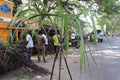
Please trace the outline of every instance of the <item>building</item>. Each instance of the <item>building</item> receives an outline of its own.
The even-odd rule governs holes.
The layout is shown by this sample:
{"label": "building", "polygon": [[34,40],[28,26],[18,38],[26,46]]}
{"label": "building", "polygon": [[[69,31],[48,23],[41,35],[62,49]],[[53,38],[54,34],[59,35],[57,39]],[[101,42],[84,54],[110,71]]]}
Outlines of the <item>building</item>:
{"label": "building", "polygon": [[21,33],[24,34],[23,32],[28,30],[31,29],[37,29],[38,27],[37,22],[33,21],[34,20],[29,20],[25,21],[25,19],[21,19],[17,20],[14,26],[10,27],[9,25],[11,21],[14,17],[12,12],[13,10],[13,3],[7,0],[0,0],[0,40],[5,41],[3,42],[8,42],[12,40],[17,41],[18,41],[19,37],[20,37]]}

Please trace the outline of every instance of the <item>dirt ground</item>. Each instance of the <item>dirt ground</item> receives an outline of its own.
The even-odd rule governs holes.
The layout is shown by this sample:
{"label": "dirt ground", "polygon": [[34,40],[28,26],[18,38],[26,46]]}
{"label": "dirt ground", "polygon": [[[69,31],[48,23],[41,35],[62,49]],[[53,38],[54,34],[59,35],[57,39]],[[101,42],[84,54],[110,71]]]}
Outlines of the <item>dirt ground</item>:
{"label": "dirt ground", "polygon": [[[70,54],[66,57],[68,66],[69,66],[70,72],[72,76],[73,80],[79,80],[80,72],[79,57],[79,49],[77,49],[71,48],[70,50]],[[51,75],[44,76],[36,75],[33,77],[30,76],[25,73],[24,73],[22,69],[17,69],[19,70],[15,70],[8,73],[2,76],[0,76],[0,80],[50,80],[50,77]],[[41,62],[37,62],[37,57],[35,56],[32,57],[32,61],[38,65],[42,67],[44,67],[50,70],[51,72],[52,70],[52,68],[54,59],[54,55],[50,56],[52,55],[48,55],[47,58],[47,63],[44,63],[41,59]],[[64,60],[62,56],[62,60],[61,75],[61,80],[70,80],[70,76],[69,76],[67,68]],[[56,61],[54,70],[52,80],[58,80],[59,76],[59,63],[60,59],[59,57]],[[77,71],[79,72],[74,72]]]}

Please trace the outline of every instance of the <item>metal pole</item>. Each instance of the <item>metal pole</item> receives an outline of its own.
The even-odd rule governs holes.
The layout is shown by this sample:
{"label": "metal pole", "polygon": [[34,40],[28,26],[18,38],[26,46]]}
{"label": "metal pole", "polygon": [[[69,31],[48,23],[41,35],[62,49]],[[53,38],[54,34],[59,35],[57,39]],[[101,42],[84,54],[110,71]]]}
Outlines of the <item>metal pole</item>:
{"label": "metal pole", "polygon": [[55,67],[55,63],[57,59],[58,51],[55,55],[54,62],[53,63],[51,75],[50,80],[52,80],[54,68]]}
{"label": "metal pole", "polygon": [[72,77],[70,72],[69,67],[67,63],[67,61],[64,54],[63,50],[63,46],[60,46],[60,48],[58,52],[56,54],[54,59],[54,63],[53,63],[51,75],[50,80],[52,80],[53,73],[56,60],[57,60],[58,54],[60,51],[60,56],[59,69],[59,80],[61,79],[61,69],[62,57],[63,56],[67,69],[70,77],[70,80],[72,80]]}
{"label": "metal pole", "polygon": [[63,58],[64,58],[67,69],[71,80],[72,80],[72,77],[68,66],[67,61],[64,54],[63,53]]}
{"label": "metal pole", "polygon": [[59,68],[59,80],[61,80],[61,69],[62,57],[61,46],[60,48],[60,57]]}

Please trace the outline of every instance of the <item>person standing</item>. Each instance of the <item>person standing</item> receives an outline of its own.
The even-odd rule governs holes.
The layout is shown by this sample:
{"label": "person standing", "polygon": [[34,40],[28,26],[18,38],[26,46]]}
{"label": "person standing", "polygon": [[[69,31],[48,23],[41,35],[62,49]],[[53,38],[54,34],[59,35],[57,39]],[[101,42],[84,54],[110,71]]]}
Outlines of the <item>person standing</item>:
{"label": "person standing", "polygon": [[53,35],[53,39],[54,51],[57,57],[58,57],[59,47],[60,45],[58,37],[58,33],[55,33],[54,37]]}
{"label": "person standing", "polygon": [[96,43],[96,37],[95,33],[92,33],[92,41],[95,45]]}
{"label": "person standing", "polygon": [[27,55],[27,60],[30,61],[31,61],[31,58],[33,46],[34,44],[33,45],[33,40],[31,36],[31,31],[28,31],[28,33],[26,37],[27,46],[26,44],[27,51],[28,57]]}
{"label": "person standing", "polygon": [[48,48],[48,38],[46,33],[42,34],[42,35],[45,41],[45,54],[47,54]]}
{"label": "person standing", "polygon": [[72,47],[76,46],[75,45],[74,42],[76,38],[76,34],[74,33],[71,34],[71,39]]}
{"label": "person standing", "polygon": [[43,37],[41,32],[39,30],[39,35],[37,37],[37,42],[38,54],[38,62],[40,62],[42,55],[43,57],[44,62],[46,62],[45,55],[45,41],[44,37]]}

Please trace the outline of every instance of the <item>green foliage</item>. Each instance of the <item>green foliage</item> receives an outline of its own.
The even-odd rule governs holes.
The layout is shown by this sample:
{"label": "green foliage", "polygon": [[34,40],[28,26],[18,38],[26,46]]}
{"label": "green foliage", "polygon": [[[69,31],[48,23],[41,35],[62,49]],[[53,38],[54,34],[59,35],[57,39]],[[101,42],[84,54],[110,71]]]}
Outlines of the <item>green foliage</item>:
{"label": "green foliage", "polygon": [[15,74],[17,78],[21,79],[32,80],[33,78],[34,77],[26,74],[17,74],[19,73]]}
{"label": "green foliage", "polygon": [[102,11],[108,14],[120,13],[119,12],[120,8],[119,4],[118,6],[116,0],[101,0],[100,3],[100,11]]}
{"label": "green foliage", "polygon": [[15,15],[17,11],[19,6],[22,4],[22,0],[9,0],[12,1],[14,3],[13,10],[13,15]]}
{"label": "green foliage", "polygon": [[[52,5],[51,6],[47,6],[50,4],[50,1],[49,1],[45,3],[44,0],[43,1],[43,2],[40,0],[30,0],[30,3],[26,4],[25,6],[19,7],[19,9],[16,14],[13,20],[10,25],[12,26],[19,17],[26,17],[26,20],[32,19],[36,20],[39,24],[39,26],[43,26],[43,24],[50,24],[54,29],[57,26],[60,32],[62,39],[62,36],[64,36],[66,37],[64,42],[66,46],[66,52],[68,55],[69,43],[68,41],[69,37],[69,33],[70,31],[74,31],[81,39],[80,57],[80,69],[82,72],[82,68],[85,57],[85,53],[84,38],[83,34],[84,32],[84,28],[86,28],[86,25],[87,23],[96,30],[95,26],[95,19],[99,21],[97,22],[101,25],[103,25],[105,24],[110,26],[111,22],[111,17],[110,15],[114,13],[119,13],[119,5],[116,4],[116,0],[100,0],[100,4],[96,5],[99,6],[99,10],[101,11],[101,15],[104,15],[100,18],[98,17],[99,13],[95,13],[98,11],[98,8],[96,8],[94,3],[91,0],[87,2],[81,2],[78,0],[72,0],[60,1],[62,0],[51,1]],[[83,20],[82,18],[85,18],[87,17],[89,16],[91,23],[92,21],[92,25],[91,26],[89,20],[87,21]],[[105,16],[104,14],[105,12]],[[107,12],[107,16],[106,14]],[[81,19],[81,15],[82,17]]]}

